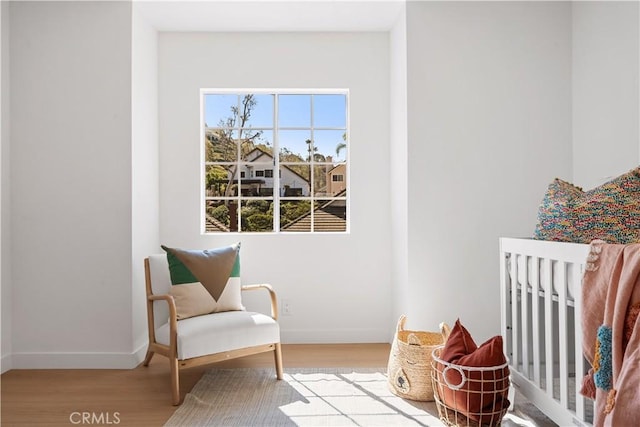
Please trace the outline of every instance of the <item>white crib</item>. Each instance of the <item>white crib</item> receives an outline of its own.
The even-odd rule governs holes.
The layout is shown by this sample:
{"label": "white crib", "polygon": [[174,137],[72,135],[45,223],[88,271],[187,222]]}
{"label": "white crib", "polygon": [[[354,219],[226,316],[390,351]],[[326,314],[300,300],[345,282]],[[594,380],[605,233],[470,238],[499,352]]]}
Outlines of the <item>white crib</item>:
{"label": "white crib", "polygon": [[589,245],[541,241],[529,239],[500,238],[501,301],[501,332],[505,340],[505,351],[509,359],[512,382],[521,393],[558,425],[590,426],[593,419],[593,402],[583,397],[579,392],[583,377],[589,366],[582,354],[581,307],[581,281]]}

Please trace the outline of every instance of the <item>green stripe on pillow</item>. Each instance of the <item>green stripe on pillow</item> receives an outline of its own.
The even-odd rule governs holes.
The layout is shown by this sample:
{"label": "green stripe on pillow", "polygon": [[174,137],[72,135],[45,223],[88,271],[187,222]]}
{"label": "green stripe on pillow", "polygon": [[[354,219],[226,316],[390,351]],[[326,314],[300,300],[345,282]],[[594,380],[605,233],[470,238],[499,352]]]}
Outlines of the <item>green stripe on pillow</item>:
{"label": "green stripe on pillow", "polygon": [[172,285],[177,285],[198,282],[198,280],[191,272],[174,254],[167,246],[161,245],[162,249],[166,251]]}
{"label": "green stripe on pillow", "polygon": [[240,277],[240,254],[238,253],[236,257],[234,265],[231,273],[229,277]]}

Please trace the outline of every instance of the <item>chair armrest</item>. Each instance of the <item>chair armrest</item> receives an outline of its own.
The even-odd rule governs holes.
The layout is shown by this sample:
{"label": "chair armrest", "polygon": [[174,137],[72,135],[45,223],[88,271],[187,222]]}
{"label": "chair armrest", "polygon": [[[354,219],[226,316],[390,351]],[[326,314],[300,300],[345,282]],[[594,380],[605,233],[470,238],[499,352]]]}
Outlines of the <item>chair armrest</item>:
{"label": "chair armrest", "polygon": [[248,291],[260,289],[266,289],[269,293],[271,301],[271,316],[274,320],[278,320],[278,313],[277,298],[276,294],[274,290],[270,284],[253,284],[251,285],[242,285],[241,290],[244,291]]}
{"label": "chair armrest", "polygon": [[168,294],[155,295],[151,294],[153,295],[148,295],[148,300],[150,301],[154,301],[165,300],[167,303],[169,308],[170,314],[170,318],[176,317],[177,318],[176,312],[175,300],[173,296]]}
{"label": "chair armrest", "polygon": [[156,295],[152,294],[147,296],[148,301],[152,302],[157,301],[163,300],[167,302],[169,310],[170,338],[173,341],[177,333],[177,311],[174,297],[168,294],[164,294]]}

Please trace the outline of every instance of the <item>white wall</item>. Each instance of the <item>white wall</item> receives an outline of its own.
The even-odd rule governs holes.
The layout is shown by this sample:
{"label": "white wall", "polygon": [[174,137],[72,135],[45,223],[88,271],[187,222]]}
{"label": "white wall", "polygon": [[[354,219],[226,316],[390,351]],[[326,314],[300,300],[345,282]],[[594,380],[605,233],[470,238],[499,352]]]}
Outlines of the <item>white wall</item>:
{"label": "white wall", "polygon": [[[159,33],[160,207],[160,235],[163,244],[197,248],[213,247],[242,240],[242,273],[244,282],[271,282],[281,297],[289,300],[293,315],[280,317],[283,342],[388,342],[391,303],[390,269],[389,106],[389,43],[387,33]],[[326,235],[200,235],[199,88],[350,88],[351,117],[350,142],[351,233]]]}
{"label": "white wall", "polygon": [[407,40],[406,7],[402,11],[390,33],[390,128],[391,132],[389,157],[391,171],[390,176],[391,192],[390,196],[391,220],[391,234],[392,238],[391,247],[392,255],[391,262],[393,303],[392,320],[397,320],[409,304],[410,296],[408,285],[408,193],[408,166],[407,109]]}
{"label": "white wall", "polygon": [[407,310],[410,326],[436,330],[440,320],[453,323],[458,316],[479,341],[499,333],[498,237],[503,236],[531,236],[535,224],[537,208],[546,187],[553,177],[571,174],[571,37],[571,8],[569,3],[541,2],[410,2],[407,7],[408,69],[408,209],[409,285],[411,298]]}
{"label": "white wall", "polygon": [[1,283],[0,294],[1,305],[0,310],[1,315],[0,322],[1,326],[0,359],[0,373],[11,369],[12,336],[11,331],[12,303],[12,290],[10,276],[10,249],[8,245],[10,238],[10,227],[9,170],[10,144],[9,140],[10,130],[9,92],[10,88],[9,81],[9,2],[0,2],[0,43],[1,51],[0,70],[1,94],[0,115],[1,119],[0,154],[0,279]]}
{"label": "white wall", "polygon": [[132,299],[131,138],[131,4],[126,2],[12,2],[10,6],[11,144],[12,305],[13,367],[123,367],[131,364]]}
{"label": "white wall", "polygon": [[147,329],[145,282],[143,263],[145,257],[157,251],[159,244],[159,208],[158,95],[157,32],[141,15],[134,5],[132,24],[132,179],[132,285],[131,290],[132,322],[132,346],[135,351],[146,351]]}
{"label": "white wall", "polygon": [[[212,247],[243,240],[243,275],[246,282],[270,281],[291,304],[293,315],[281,317],[284,342],[387,342],[399,314],[408,314],[410,327],[434,330],[442,319],[452,323],[459,315],[479,341],[499,332],[497,238],[532,235],[538,203],[551,178],[572,177],[584,187],[635,166],[640,158],[638,130],[638,4],[598,2],[411,2],[390,33],[163,33],[158,40],[155,31],[125,2],[1,2],[2,85],[1,200],[2,370],[12,367],[133,367],[144,349],[145,332],[142,257],[162,243],[186,247]],[[334,87],[351,89],[351,235],[199,235],[198,94],[199,87]],[[248,305],[265,308],[259,296],[249,295]],[[326,265],[327,252],[335,255],[334,263]],[[249,58],[253,66],[235,66]]]}
{"label": "white wall", "polygon": [[596,1],[592,2],[572,2],[573,23],[572,28],[573,92],[573,182],[588,190],[639,165],[640,161],[640,112],[639,107],[640,85],[640,45],[639,2]]}

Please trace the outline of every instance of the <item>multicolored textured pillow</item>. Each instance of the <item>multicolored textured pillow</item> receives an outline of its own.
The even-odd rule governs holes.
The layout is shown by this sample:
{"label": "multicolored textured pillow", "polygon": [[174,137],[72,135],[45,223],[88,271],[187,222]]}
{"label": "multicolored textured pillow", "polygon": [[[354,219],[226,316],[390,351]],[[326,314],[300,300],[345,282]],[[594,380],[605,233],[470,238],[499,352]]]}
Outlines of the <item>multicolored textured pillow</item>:
{"label": "multicolored textured pillow", "polygon": [[167,255],[172,286],[169,293],[174,296],[177,312],[177,316],[179,320],[200,315],[225,311],[244,310],[241,300],[240,264],[239,255],[240,243],[226,247],[204,250],[186,250],[162,246]]}
{"label": "multicolored textured pillow", "polygon": [[593,240],[600,239],[608,243],[626,244],[640,242],[640,167],[586,192],[578,187],[557,178],[550,184],[538,211],[538,220],[534,235],[534,239],[580,243],[589,243]]}

